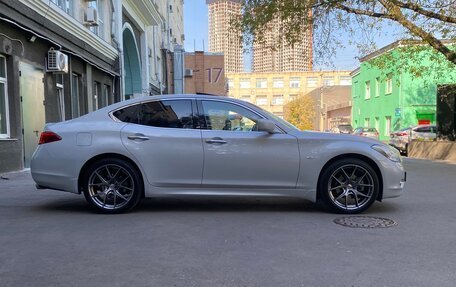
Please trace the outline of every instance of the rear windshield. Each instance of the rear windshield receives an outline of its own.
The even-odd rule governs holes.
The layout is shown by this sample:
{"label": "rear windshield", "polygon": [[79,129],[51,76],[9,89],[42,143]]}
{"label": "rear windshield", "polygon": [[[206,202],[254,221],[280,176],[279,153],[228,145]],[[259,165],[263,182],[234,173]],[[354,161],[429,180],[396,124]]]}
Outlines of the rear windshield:
{"label": "rear windshield", "polygon": [[339,130],[347,131],[348,130],[353,130],[352,126],[350,125],[340,125],[338,126]]}

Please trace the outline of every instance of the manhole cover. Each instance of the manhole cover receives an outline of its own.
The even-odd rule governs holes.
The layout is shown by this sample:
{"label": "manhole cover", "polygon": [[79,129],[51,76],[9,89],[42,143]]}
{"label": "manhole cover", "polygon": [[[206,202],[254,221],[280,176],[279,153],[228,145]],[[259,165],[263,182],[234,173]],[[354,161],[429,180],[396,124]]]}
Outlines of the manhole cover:
{"label": "manhole cover", "polygon": [[348,227],[357,228],[385,228],[394,226],[398,223],[390,219],[378,217],[368,216],[351,216],[349,217],[342,217],[334,219],[334,223],[344,226]]}

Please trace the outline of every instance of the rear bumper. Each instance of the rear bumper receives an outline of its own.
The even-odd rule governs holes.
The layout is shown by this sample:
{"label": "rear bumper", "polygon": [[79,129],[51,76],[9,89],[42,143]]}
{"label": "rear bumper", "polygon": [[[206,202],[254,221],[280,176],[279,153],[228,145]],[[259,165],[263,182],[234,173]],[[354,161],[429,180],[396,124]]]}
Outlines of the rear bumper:
{"label": "rear bumper", "polygon": [[70,175],[66,168],[70,165],[63,163],[59,159],[55,159],[49,155],[45,147],[39,145],[32,157],[31,164],[31,173],[32,177],[35,182],[38,189],[50,189],[64,191],[78,194],[78,181],[77,176]]}

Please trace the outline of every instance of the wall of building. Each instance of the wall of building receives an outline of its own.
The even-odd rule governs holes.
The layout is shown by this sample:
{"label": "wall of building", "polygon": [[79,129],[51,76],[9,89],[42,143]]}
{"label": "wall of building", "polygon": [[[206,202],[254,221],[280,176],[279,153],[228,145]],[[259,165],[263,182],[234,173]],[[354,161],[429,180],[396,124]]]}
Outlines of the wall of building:
{"label": "wall of building", "polygon": [[[51,1],[20,1],[0,2],[0,55],[6,60],[7,88],[5,96],[7,104],[9,134],[0,137],[0,173],[24,168],[24,158],[26,154],[24,150],[25,138],[31,132],[24,128],[24,117],[30,117],[30,110],[35,114],[42,114],[46,123],[70,119],[84,114],[109,103],[100,102],[95,108],[92,104],[94,99],[93,82],[110,87],[108,93],[114,102],[114,95],[119,99],[118,86],[119,81],[115,79],[118,66],[117,50],[111,44],[111,32],[98,35],[89,27],[84,25],[82,14],[70,14],[60,8]],[[26,72],[21,70],[22,63],[29,65],[35,69],[42,77],[37,93],[44,93],[43,101],[32,107],[24,105],[22,94],[22,87],[30,86],[28,78],[24,77]],[[46,65],[48,52],[51,48],[59,50],[68,56],[68,72],[64,73],[47,72]],[[71,96],[74,88],[71,84],[71,78],[73,74],[79,75],[77,86],[79,93],[77,98]],[[79,6],[88,3],[84,1],[72,1],[78,8],[78,13],[82,13]],[[111,30],[111,19],[106,19],[105,30]],[[77,105],[80,114],[71,113]],[[105,11],[111,9],[110,3],[106,3]],[[59,91],[62,92],[63,107],[61,105]],[[43,127],[41,125],[36,135],[37,139]],[[5,115],[2,110],[2,122]],[[10,51],[4,48],[10,46]]]}
{"label": "wall of building", "polygon": [[302,34],[302,39],[292,45],[287,44],[286,40],[283,34],[283,24],[280,19],[275,19],[269,23],[264,35],[264,43],[254,43],[253,48],[252,60],[253,72],[287,72],[308,71],[312,71],[313,63],[313,52],[312,48],[313,44],[312,37],[312,29],[311,24]]}
{"label": "wall of building", "polygon": [[218,53],[223,53],[225,56],[224,61],[225,61],[224,65],[226,72],[239,73],[244,71],[244,59],[242,42],[240,40],[240,33],[233,31],[230,27],[230,21],[235,17],[241,14],[241,0],[206,0],[208,7],[208,24],[209,52]]}
{"label": "wall of building", "polygon": [[315,117],[313,127],[314,130],[325,131],[337,126],[338,124],[351,123],[351,86],[347,85],[335,85],[333,86],[322,86],[313,90],[305,95],[312,97],[315,108]]}
{"label": "wall of building", "polygon": [[201,52],[197,52],[191,53],[185,53],[185,67],[187,74],[185,77],[185,93],[190,94],[207,94],[223,96],[226,95],[226,87],[224,65],[224,54],[218,54]]}
{"label": "wall of building", "polygon": [[[394,55],[401,57],[402,51],[394,48],[387,53],[393,53],[388,63],[380,67],[370,64],[371,58],[361,63],[360,68],[353,73],[353,85],[352,96],[353,100],[352,119],[352,126],[357,127],[368,126],[378,128],[381,140],[388,140],[391,132],[407,127],[417,125],[422,121],[427,121],[432,124],[436,124],[436,102],[437,84],[456,83],[456,71],[448,69],[447,63],[433,60],[433,55],[429,49],[421,51],[414,56],[418,60],[416,65],[431,67],[430,71],[418,77],[409,70],[403,70],[397,66],[400,61],[394,61]],[[370,85],[370,96],[367,96],[366,83]],[[391,84],[391,89],[386,88]]]}
{"label": "wall of building", "polygon": [[231,97],[251,102],[281,117],[283,116],[283,106],[300,95],[304,95],[321,86],[328,87],[339,85],[351,85],[350,71],[320,71],[318,72],[295,72],[273,73],[227,73],[228,96]]}

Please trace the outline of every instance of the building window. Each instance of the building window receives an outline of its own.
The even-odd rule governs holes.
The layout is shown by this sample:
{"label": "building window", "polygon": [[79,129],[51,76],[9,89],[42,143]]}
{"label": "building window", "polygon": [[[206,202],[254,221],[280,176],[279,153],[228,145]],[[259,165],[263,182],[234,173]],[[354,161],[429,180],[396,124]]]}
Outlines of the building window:
{"label": "building window", "polygon": [[371,94],[369,93],[371,93],[370,86],[370,81],[366,81],[365,84],[365,99],[370,99]]}
{"label": "building window", "polygon": [[241,100],[251,103],[251,100],[249,95],[243,95],[245,96],[241,96]]}
{"label": "building window", "polygon": [[369,128],[370,126],[370,118],[365,118],[364,124],[364,128],[365,127]]}
{"label": "building window", "polygon": [[290,95],[289,96],[289,101],[293,101],[297,99],[298,95],[296,94],[292,94]]}
{"label": "building window", "polygon": [[308,77],[307,80],[307,86],[310,87],[317,87],[318,85],[318,78],[316,77]]}
{"label": "building window", "polygon": [[323,79],[323,85],[326,86],[331,86],[335,85],[334,77],[332,76],[324,76]]}
{"label": "building window", "polygon": [[375,117],[375,127],[377,131],[379,131],[380,125],[379,121],[379,117]]}
{"label": "building window", "polygon": [[240,88],[242,89],[246,89],[250,88],[250,79],[240,79]]}
{"label": "building window", "polygon": [[97,35],[101,38],[104,38],[104,23],[103,19],[104,13],[104,8],[103,4],[104,4],[102,0],[92,0],[88,2],[88,7],[91,7],[96,9],[97,13],[97,21],[96,26],[91,26],[90,29],[93,33]]}
{"label": "building window", "polygon": [[230,89],[234,88],[234,81],[232,79],[228,79],[228,88]]}
{"label": "building window", "polygon": [[8,101],[7,82],[6,59],[0,54],[0,138],[9,138],[9,108]]}
{"label": "building window", "polygon": [[284,101],[283,103],[283,95],[274,95],[272,101],[272,105],[283,105]]}
{"label": "building window", "polygon": [[[95,81],[93,87],[91,103],[92,101],[92,110],[90,111],[94,111],[98,109],[99,107],[99,99],[101,86],[100,83]],[[103,107],[102,105],[101,107]]]}
{"label": "building window", "polygon": [[380,95],[380,79],[381,78],[377,77],[375,83],[375,97],[379,97]]}
{"label": "building window", "polygon": [[340,76],[340,85],[351,85],[352,83],[352,81],[351,76]]}
{"label": "building window", "polygon": [[56,74],[55,78],[56,82],[57,96],[57,103],[59,120],[61,121],[65,121],[65,113],[64,94],[64,89],[63,78],[63,74]]}
{"label": "building window", "polygon": [[284,83],[283,78],[273,78],[273,88],[282,88],[284,87]]}
{"label": "building window", "polygon": [[390,74],[388,74],[385,82],[385,94],[391,94],[392,92],[392,75]]}
{"label": "building window", "polygon": [[267,88],[267,79],[261,78],[263,79],[256,79],[256,88]]}
{"label": "building window", "polygon": [[102,95],[102,107],[107,106],[113,103],[112,99],[111,98],[111,87],[108,85],[104,84],[103,86]]}
{"label": "building window", "polygon": [[298,77],[291,77],[290,80],[290,88],[299,88],[300,86],[300,78]]}
{"label": "building window", "polygon": [[385,119],[386,120],[385,125],[385,134],[383,135],[387,136],[390,136],[391,128],[391,116],[386,116]]}
{"label": "building window", "polygon": [[72,14],[72,9],[71,9],[73,4],[73,0],[51,0],[51,2],[55,4],[58,7],[64,11],[68,14]]}
{"label": "building window", "polygon": [[80,116],[79,97],[79,75],[74,73],[73,73],[71,77],[71,114],[72,118],[76,118]]}
{"label": "building window", "polygon": [[352,90],[353,96],[353,98],[357,98],[359,95],[359,86],[358,81],[355,81],[353,84]]}
{"label": "building window", "polygon": [[256,99],[256,105],[260,106],[264,106],[268,105],[268,100],[267,96],[257,96]]}

